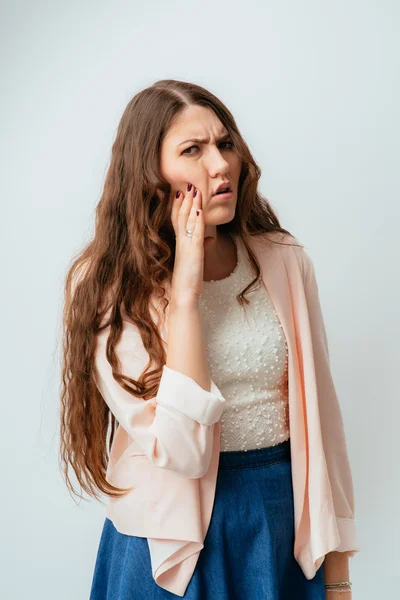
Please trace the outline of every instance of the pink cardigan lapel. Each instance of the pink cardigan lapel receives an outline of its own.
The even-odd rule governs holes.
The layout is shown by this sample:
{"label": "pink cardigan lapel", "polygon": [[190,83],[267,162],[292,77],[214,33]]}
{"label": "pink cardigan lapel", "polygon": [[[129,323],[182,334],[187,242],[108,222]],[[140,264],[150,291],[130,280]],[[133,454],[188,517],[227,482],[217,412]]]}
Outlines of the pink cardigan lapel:
{"label": "pink cardigan lapel", "polygon": [[[295,521],[295,541],[294,554],[311,578],[313,571],[313,561],[323,564],[320,558],[325,552],[327,547],[332,548],[339,546],[340,538],[335,516],[335,511],[327,468],[321,430],[312,335],[302,272],[292,247],[274,249],[262,238],[258,236],[250,239],[250,244],[259,261],[263,282],[268,291],[285,334],[288,347],[288,372],[289,414]],[[320,547],[321,531],[324,531],[325,547]]]}

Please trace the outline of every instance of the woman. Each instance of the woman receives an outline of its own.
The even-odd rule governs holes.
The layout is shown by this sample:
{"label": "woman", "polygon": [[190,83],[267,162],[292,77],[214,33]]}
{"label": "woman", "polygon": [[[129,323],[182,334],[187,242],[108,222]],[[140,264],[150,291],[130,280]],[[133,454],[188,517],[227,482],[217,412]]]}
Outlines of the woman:
{"label": "woman", "polygon": [[68,487],[75,493],[67,472],[71,465],[82,488],[96,499],[99,491],[107,495],[108,503],[90,593],[90,600],[135,600],[183,597],[189,600],[334,599],[344,590],[351,596],[347,559],[359,550],[355,526],[353,486],[341,413],[330,372],[328,348],[312,261],[296,238],[280,226],[277,216],[256,188],[261,174],[228,109],[210,92],[196,85],[165,79],[138,93],[129,103],[120,121],[102,197],[97,209],[95,237],[73,263],[67,276],[64,321],[63,383],[61,402],[61,454]]}

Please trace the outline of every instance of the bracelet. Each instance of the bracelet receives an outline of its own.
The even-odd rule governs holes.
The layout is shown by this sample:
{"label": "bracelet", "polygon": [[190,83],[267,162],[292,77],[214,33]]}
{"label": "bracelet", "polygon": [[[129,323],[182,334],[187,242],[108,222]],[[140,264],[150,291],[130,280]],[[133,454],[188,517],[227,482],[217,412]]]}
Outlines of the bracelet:
{"label": "bracelet", "polygon": [[[351,591],[351,587],[352,585],[350,581],[343,581],[341,582],[329,584],[324,584],[325,590],[349,592]],[[348,587],[349,589],[344,590],[343,587]]]}

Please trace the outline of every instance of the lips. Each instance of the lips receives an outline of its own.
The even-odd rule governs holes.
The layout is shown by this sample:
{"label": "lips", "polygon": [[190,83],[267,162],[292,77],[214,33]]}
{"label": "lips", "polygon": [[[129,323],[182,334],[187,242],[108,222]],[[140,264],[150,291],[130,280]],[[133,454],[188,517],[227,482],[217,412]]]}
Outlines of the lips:
{"label": "lips", "polygon": [[223,182],[214,190],[213,195],[217,195],[218,193],[222,193],[223,189],[226,192],[230,192],[232,191],[232,187],[230,183],[228,182]]}

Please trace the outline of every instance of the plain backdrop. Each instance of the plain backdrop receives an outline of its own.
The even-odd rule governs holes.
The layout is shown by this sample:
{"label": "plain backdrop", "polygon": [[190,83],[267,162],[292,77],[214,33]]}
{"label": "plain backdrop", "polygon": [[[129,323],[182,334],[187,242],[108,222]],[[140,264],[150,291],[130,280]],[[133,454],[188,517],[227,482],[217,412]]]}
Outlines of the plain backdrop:
{"label": "plain backdrop", "polygon": [[263,172],[259,188],[270,200],[284,226],[302,242],[314,261],[330,346],[332,370],[342,408],[355,487],[356,517],[362,551],[349,561],[354,600],[395,597],[399,594],[399,390],[400,288],[399,284],[400,34],[400,8],[395,0],[209,1],[102,2],[98,0],[42,1],[1,1],[1,252],[2,259],[1,382],[2,417],[0,597],[9,600],[87,600],[104,516],[104,506],[90,499],[72,501],[58,468],[59,334],[64,277],[71,257],[84,245],[93,231],[94,211],[101,193],[119,118],[132,95],[159,79],[170,78],[194,82],[207,87],[228,105]]}

